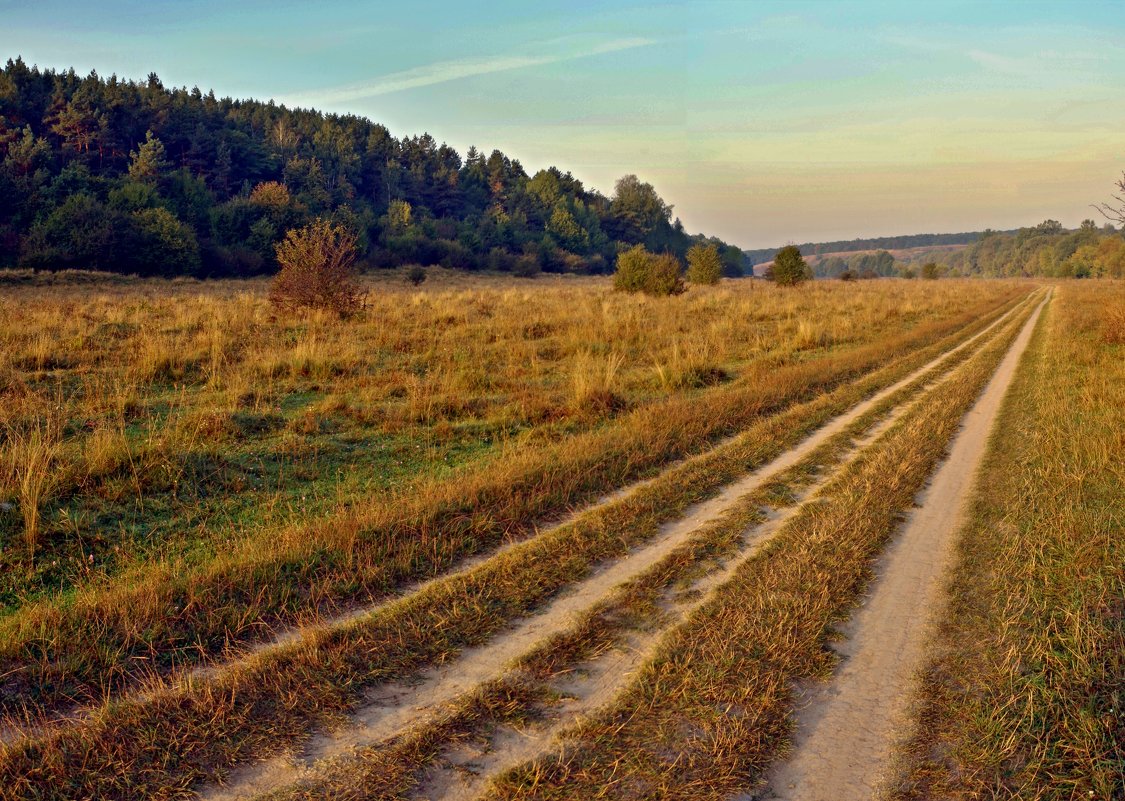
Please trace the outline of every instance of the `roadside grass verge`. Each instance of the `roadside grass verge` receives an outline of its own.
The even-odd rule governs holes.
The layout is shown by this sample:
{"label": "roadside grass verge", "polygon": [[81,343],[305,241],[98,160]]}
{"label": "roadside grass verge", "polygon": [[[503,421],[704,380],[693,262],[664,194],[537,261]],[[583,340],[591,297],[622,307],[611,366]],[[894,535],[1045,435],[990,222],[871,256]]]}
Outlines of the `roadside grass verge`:
{"label": "roadside grass verge", "polygon": [[[506,540],[531,534],[537,525],[605,492],[652,473],[670,461],[699,452],[719,440],[800,403],[812,403],[812,425],[860,397],[846,383],[867,376],[854,387],[866,393],[984,327],[1027,293],[1014,289],[1017,296],[997,309],[994,301],[951,319],[920,325],[902,335],[810,361],[791,364],[692,396],[673,398],[628,412],[608,425],[540,447],[513,446],[488,464],[420,484],[407,493],[356,505],[322,521],[290,527],[219,554],[207,564],[188,569],[175,562],[154,562],[121,579],[80,589],[69,598],[26,606],[0,621],[0,710],[18,716],[98,701],[146,678],[203,663],[242,645],[267,638],[276,628],[306,623],[356,605],[388,597],[406,582],[439,574],[464,559]],[[840,386],[845,389],[824,402],[817,397]]]}
{"label": "roadside grass verge", "polygon": [[678,517],[689,504],[714,494],[722,485],[789,448],[820,424],[933,358],[927,347],[862,379],[755,424],[735,440],[670,470],[632,493],[497,556],[466,573],[457,574],[341,628],[311,631],[299,641],[253,656],[211,680],[191,680],[151,689],[145,697],[112,701],[77,724],[0,748],[0,797],[179,798],[197,781],[221,777],[228,766],[256,757],[277,753],[317,726],[338,722],[352,707],[363,688],[453,657],[462,647],[482,643],[511,620],[528,613],[563,587],[587,575],[596,562],[626,554],[630,547],[654,535],[662,521]]}
{"label": "roadside grass verge", "polygon": [[945,451],[948,442],[1020,329],[1014,324],[970,358],[834,478],[687,621],[664,640],[657,655],[610,707],[577,726],[562,752],[534,760],[496,779],[489,797],[508,799],[619,798],[722,799],[753,786],[768,764],[786,749],[794,701],[793,682],[804,679],[828,679],[837,661],[828,646],[835,624],[846,618],[870,580],[873,563]]}
{"label": "roadside grass verge", "polygon": [[1116,283],[1117,304],[1105,284],[1068,283],[1056,286],[1056,297],[1013,383],[988,450],[950,580],[948,610],[934,638],[932,660],[924,671],[915,732],[901,754],[896,798],[1015,798],[1028,799],[1125,798],[1125,346],[1110,333],[1125,310],[1125,287]]}

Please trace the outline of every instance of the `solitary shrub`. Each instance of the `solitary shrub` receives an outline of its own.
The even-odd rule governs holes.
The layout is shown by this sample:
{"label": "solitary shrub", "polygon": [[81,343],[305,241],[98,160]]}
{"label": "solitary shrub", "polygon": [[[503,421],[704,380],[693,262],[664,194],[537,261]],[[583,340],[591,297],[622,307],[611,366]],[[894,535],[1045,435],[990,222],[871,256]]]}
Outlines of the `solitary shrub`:
{"label": "solitary shrub", "polygon": [[686,277],[689,282],[696,284],[713,285],[718,283],[722,275],[723,265],[718,249],[714,244],[706,245],[698,243],[690,248],[687,253],[688,268]]}
{"label": "solitary shrub", "polygon": [[905,279],[914,279],[916,276],[914,269],[908,267],[904,267],[900,272],[901,277]]}
{"label": "solitary shrub", "polygon": [[539,259],[533,254],[529,253],[525,253],[516,257],[512,265],[512,272],[515,276],[525,278],[531,278],[537,276],[540,272],[540,266]]}
{"label": "solitary shrub", "polygon": [[639,292],[656,296],[665,296],[679,294],[685,291],[679,260],[672,254],[659,255],[651,253],[640,244],[618,255],[614,284],[615,289],[632,293]]}
{"label": "solitary shrub", "polygon": [[938,265],[934,262],[928,262],[921,267],[921,275],[923,279],[933,280],[939,278],[940,272]]}
{"label": "solitary shrub", "polygon": [[274,281],[270,296],[272,302],[282,308],[313,308],[331,310],[345,317],[355,313],[362,308],[364,295],[359,285],[354,267],[356,256],[356,236],[345,228],[322,218],[302,228],[288,231],[284,241],[276,245],[276,253],[281,269]]}
{"label": "solitary shrub", "polygon": [[779,250],[775,257],[772,267],[772,280],[779,285],[786,286],[798,285],[811,277],[810,271],[797,246],[791,245]]}
{"label": "solitary shrub", "polygon": [[418,286],[426,280],[427,276],[426,270],[421,265],[416,265],[409,268],[406,274],[407,281],[414,286]]}
{"label": "solitary shrub", "polygon": [[856,279],[856,274],[849,269],[846,269],[838,276],[840,280],[845,282],[852,281]]}
{"label": "solitary shrub", "polygon": [[603,357],[597,355],[589,351],[581,351],[576,354],[573,369],[573,401],[575,409],[600,415],[623,408],[624,402],[615,392],[618,372],[624,361],[624,354],[615,352]]}

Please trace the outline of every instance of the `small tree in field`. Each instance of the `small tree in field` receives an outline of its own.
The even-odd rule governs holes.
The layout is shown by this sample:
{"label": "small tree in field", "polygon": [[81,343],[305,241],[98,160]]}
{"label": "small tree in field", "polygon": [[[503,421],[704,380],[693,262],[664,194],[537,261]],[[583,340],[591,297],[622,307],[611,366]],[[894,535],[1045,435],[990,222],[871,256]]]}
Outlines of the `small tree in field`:
{"label": "small tree in field", "polygon": [[407,281],[414,286],[418,286],[426,280],[427,276],[426,269],[419,265],[415,265],[408,269],[406,275]]}
{"label": "small tree in field", "polygon": [[320,218],[305,227],[288,231],[284,241],[276,246],[277,258],[281,268],[274,280],[270,295],[271,301],[282,309],[310,308],[332,310],[344,318],[362,309],[364,294],[359,286],[355,268],[357,236],[344,227]]}
{"label": "small tree in field", "polygon": [[664,296],[680,294],[685,291],[681,270],[680,260],[671,254],[656,255],[650,252],[642,245],[638,245],[618,255],[617,268],[614,277],[614,289],[633,293],[638,292],[656,296]]}
{"label": "small tree in field", "polygon": [[810,271],[797,246],[791,245],[779,250],[775,257],[772,267],[772,280],[779,285],[786,286],[795,286],[810,278]]}
{"label": "small tree in field", "polygon": [[921,267],[921,275],[923,279],[933,280],[940,277],[940,270],[938,266],[935,262],[928,262]]}
{"label": "small tree in field", "polygon": [[723,268],[723,263],[717,247],[713,244],[707,245],[698,242],[690,248],[687,253],[688,269],[686,275],[688,281],[695,284],[713,285],[718,283],[722,276]]}

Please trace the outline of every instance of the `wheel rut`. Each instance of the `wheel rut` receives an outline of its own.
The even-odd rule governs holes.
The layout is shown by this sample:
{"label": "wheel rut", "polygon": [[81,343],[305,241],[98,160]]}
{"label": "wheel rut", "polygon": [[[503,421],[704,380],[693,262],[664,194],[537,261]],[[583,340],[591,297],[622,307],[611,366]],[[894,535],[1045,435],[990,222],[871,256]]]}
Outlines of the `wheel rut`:
{"label": "wheel rut", "polygon": [[[512,663],[561,631],[684,546],[698,530],[718,519],[775,478],[792,469],[900,391],[940,367],[948,358],[984,337],[1009,318],[1006,314],[986,329],[826,424],[791,450],[726,487],[717,496],[689,508],[683,517],[662,527],[658,535],[626,556],[599,567],[593,574],[483,646],[466,650],[450,663],[424,671],[409,682],[386,683],[370,691],[346,726],[329,733],[316,734],[300,751],[236,770],[224,784],[201,787],[198,797],[212,801],[250,798],[315,778],[319,769],[365,748],[377,746],[433,720],[454,701],[509,670]],[[427,778],[423,798],[471,798],[496,772],[539,754],[569,725],[616,696],[633,672],[651,656],[663,634],[701,605],[711,590],[722,584],[745,559],[750,558],[812,493],[812,489],[784,513],[746,532],[740,550],[721,567],[695,582],[691,593],[664,600],[665,624],[656,631],[630,634],[617,648],[586,665],[565,685],[554,688],[568,698],[551,714],[549,723],[524,732],[502,727],[483,751],[470,749],[471,757],[446,759],[445,768],[435,768]],[[864,439],[853,445],[850,459],[911,406],[905,402],[866,432]],[[465,770],[466,758],[474,767]]]}
{"label": "wheel rut", "polygon": [[835,645],[844,662],[830,682],[800,686],[801,700],[791,754],[768,773],[765,788],[741,797],[755,801],[868,801],[884,794],[891,769],[891,757],[908,719],[916,673],[923,664],[925,643],[944,606],[944,579],[951,563],[958,533],[967,520],[967,503],[1000,407],[1043,309],[1050,300],[1049,294],[1034,309],[950,444],[948,453],[916,500],[916,507],[877,564],[876,577],[862,606],[842,628],[845,639]]}

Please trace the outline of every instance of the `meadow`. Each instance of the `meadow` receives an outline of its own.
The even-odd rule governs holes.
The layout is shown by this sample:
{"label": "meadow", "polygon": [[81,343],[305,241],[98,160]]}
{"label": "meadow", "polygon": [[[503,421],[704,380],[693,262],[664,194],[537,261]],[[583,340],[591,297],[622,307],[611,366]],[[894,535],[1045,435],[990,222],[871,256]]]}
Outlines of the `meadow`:
{"label": "meadow", "polygon": [[[812,282],[795,290],[739,279],[665,299],[615,293],[607,279],[563,276],[524,280],[433,269],[418,288],[390,269],[365,277],[366,307],[355,319],[281,312],[269,304],[266,281],[147,280],[85,273],[0,273],[0,754],[0,798],[258,797],[437,798],[722,797],[758,786],[768,766],[789,748],[797,682],[831,680],[833,633],[872,580],[877,559],[1003,358],[1019,345],[1039,361],[1067,346],[1072,397],[1104,408],[1081,365],[1119,353],[1125,307],[1093,299],[1121,297],[1120,284],[1059,285],[993,280]],[[937,769],[907,756],[958,723],[932,720],[902,750],[904,787],[930,780]],[[933,642],[953,654],[931,667],[933,704],[954,666],[956,634],[941,630]],[[559,745],[549,752],[521,751],[505,733],[529,728]],[[1094,456],[1116,452],[1108,419],[1088,436]],[[1113,593],[1112,553],[1098,551],[1106,592]],[[1022,428],[1066,419],[1040,410]],[[1118,507],[1106,502],[1104,526],[1120,526]],[[1098,655],[1121,626],[1108,619]],[[987,465],[1008,458],[996,438]],[[1110,480],[1105,458],[1087,469]]]}

